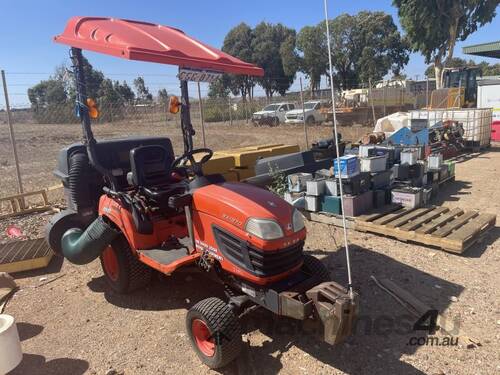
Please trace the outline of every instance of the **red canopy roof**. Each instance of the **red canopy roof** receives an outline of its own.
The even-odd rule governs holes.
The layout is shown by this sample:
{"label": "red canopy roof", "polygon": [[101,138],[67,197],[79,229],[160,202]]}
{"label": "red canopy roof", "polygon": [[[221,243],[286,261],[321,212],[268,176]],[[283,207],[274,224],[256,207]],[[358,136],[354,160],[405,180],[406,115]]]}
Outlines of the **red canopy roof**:
{"label": "red canopy roof", "polygon": [[137,21],[100,17],[71,17],[63,33],[53,38],[56,42],[83,49],[128,59],[176,65],[186,68],[194,68],[214,70],[228,73],[258,76],[263,76],[264,72],[261,68],[242,61],[219,50],[204,44],[188,36],[181,30],[166,26]]}

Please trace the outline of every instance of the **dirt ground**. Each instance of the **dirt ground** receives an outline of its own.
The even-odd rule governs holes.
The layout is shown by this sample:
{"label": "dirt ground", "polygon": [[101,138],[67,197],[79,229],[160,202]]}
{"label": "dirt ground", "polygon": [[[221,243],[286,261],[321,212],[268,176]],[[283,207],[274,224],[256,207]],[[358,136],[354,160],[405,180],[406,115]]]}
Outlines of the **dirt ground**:
{"label": "dirt ground", "polygon": [[[231,374],[492,374],[500,373],[500,275],[500,229],[497,225],[484,239],[461,256],[368,234],[351,231],[349,235],[354,285],[361,298],[360,321],[355,334],[344,344],[334,347],[324,344],[292,321],[274,318],[268,313],[258,310],[246,316],[243,321],[245,348],[239,360],[220,371],[211,371],[202,365],[191,348],[185,330],[185,316],[187,309],[201,299],[222,293],[219,287],[206,281],[202,275],[179,273],[171,277],[157,277],[148,289],[124,296],[114,293],[106,286],[98,260],[81,268],[55,258],[47,270],[15,275],[21,289],[8,304],[6,312],[16,317],[24,354],[23,362],[10,374],[105,374],[112,368],[116,373],[133,374],[214,373]],[[389,278],[428,304],[458,321],[459,334],[476,338],[482,344],[477,348],[409,345],[409,339],[422,333],[398,329],[406,319],[406,326],[411,327],[413,323],[404,309],[370,280],[371,275],[381,278]],[[500,144],[487,151],[458,163],[456,167],[456,183],[448,186],[439,193],[438,204],[500,214],[498,179],[500,175]],[[309,222],[306,251],[322,259],[329,268],[334,280],[345,285],[346,271],[341,229]],[[237,135],[223,124],[209,128],[207,140],[215,140],[220,148],[266,142],[304,142],[301,127],[272,129],[239,126]],[[34,185],[46,183],[51,166],[33,161],[31,177]],[[42,153],[48,152],[41,147],[55,137],[54,133],[36,137],[26,132],[26,138]],[[60,134],[50,147],[52,158],[56,150],[77,134]],[[15,222],[25,231],[36,232],[40,226],[28,218]],[[332,133],[328,127],[316,127],[310,140]],[[40,225],[48,219],[45,213],[36,218]],[[0,233],[4,233],[9,222],[0,222]],[[178,148],[180,140],[178,136],[174,141]]]}

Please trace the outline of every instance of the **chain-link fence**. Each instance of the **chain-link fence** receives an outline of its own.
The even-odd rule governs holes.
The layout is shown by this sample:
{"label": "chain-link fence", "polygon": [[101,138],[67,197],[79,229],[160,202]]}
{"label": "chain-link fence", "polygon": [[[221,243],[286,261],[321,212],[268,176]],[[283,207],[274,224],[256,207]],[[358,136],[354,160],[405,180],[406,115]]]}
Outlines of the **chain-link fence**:
{"label": "chain-link fence", "polygon": [[[291,91],[283,96],[264,97],[256,95],[245,100],[240,97],[210,98],[205,95],[200,102],[199,98],[191,98],[191,119],[196,132],[194,140],[196,146],[206,146],[216,150],[255,144],[274,143],[299,144],[303,150],[307,148],[306,139],[310,141],[332,136],[332,112],[330,89],[312,91]],[[5,107],[0,110],[0,169],[1,173],[0,196],[16,194],[19,189],[16,174],[16,166],[9,127],[13,129],[22,184],[25,191],[49,187],[59,182],[53,176],[58,150],[81,139],[81,128],[72,102],[67,101],[62,104],[38,105],[11,105],[10,125]],[[138,135],[169,136],[178,154],[182,149],[182,138],[179,115],[169,114],[167,100],[163,98],[145,102],[133,102],[99,103],[100,117],[93,122],[93,129],[97,140]],[[370,87],[365,83],[354,89],[345,91],[336,96],[337,118],[344,139],[357,140],[372,128],[375,118],[398,111],[419,108],[426,104],[426,93],[411,90],[407,87]],[[295,122],[274,124],[280,127],[270,127],[267,123],[259,125],[253,114],[273,103],[288,103],[301,112],[308,101],[320,101],[321,120],[304,124],[307,119]],[[193,86],[190,94],[198,94]],[[0,97],[3,104],[5,97]]]}

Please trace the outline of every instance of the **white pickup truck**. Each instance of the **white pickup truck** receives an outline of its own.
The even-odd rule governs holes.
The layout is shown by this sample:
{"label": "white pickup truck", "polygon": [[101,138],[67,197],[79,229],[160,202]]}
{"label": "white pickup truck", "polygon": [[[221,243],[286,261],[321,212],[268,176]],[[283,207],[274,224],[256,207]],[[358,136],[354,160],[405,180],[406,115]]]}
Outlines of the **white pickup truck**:
{"label": "white pickup truck", "polygon": [[325,120],[324,114],[320,112],[322,102],[318,100],[319,101],[309,101],[304,103],[304,112],[301,107],[287,112],[285,118],[285,123],[296,124],[303,123],[305,113],[305,121],[307,125],[315,124],[319,124]]}
{"label": "white pickup truck", "polygon": [[252,114],[252,122],[259,125],[267,125],[276,126],[285,121],[285,114],[289,111],[294,109],[296,105],[286,102],[278,103],[270,104],[265,107],[260,111],[256,112]]}

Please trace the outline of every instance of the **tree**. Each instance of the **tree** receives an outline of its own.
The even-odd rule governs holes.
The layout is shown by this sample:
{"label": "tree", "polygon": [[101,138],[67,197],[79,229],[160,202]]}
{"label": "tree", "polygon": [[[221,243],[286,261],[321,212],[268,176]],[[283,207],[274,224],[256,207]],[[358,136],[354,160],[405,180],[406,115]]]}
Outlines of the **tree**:
{"label": "tree", "polygon": [[169,96],[167,90],[164,88],[160,89],[158,92],[157,98],[158,96],[158,102],[162,104],[164,104],[168,103],[169,99]]}
{"label": "tree", "polygon": [[229,87],[231,79],[228,75],[224,74],[213,82],[211,82],[209,86],[208,97],[213,99],[218,98],[225,98],[229,97],[230,91]]}
{"label": "tree", "polygon": [[[293,53],[296,35],[295,30],[288,28],[281,24],[273,25],[264,21],[257,25],[253,31],[252,47],[253,53],[253,62],[264,69],[264,76],[256,79],[265,91],[267,97],[272,97],[275,92],[284,95],[293,82],[297,70],[294,67],[294,58]],[[287,67],[286,73],[284,65]]]}
{"label": "tree", "polygon": [[124,100],[123,98],[115,88],[112,81],[106,77],[101,83],[100,87],[97,94],[98,103],[102,106],[110,106],[119,104],[123,104]]}
{"label": "tree", "polygon": [[115,90],[125,103],[133,103],[135,98],[135,94],[131,88],[127,83],[125,80],[121,85],[119,81],[115,81],[113,84],[114,91]]}
{"label": "tree", "polygon": [[310,86],[312,94],[319,86],[321,80],[321,76],[327,73],[328,56],[325,52],[326,48],[324,34],[319,26],[305,26],[298,33],[296,41],[297,49],[300,53],[298,57],[298,68],[310,79]]}
{"label": "tree", "polygon": [[[468,63],[465,59],[455,57],[450,60],[446,67],[451,68],[455,68],[469,66],[475,66],[475,64],[471,59]],[[426,68],[425,75],[428,77],[435,77],[435,71],[433,63]]]}
{"label": "tree", "polygon": [[495,11],[499,0],[393,0],[393,4],[397,7],[401,24],[404,29],[414,51],[420,51],[424,56],[427,64],[432,62],[435,68],[436,88],[442,88],[442,69],[452,61],[455,44],[457,40],[463,41],[472,33],[485,24],[490,22],[496,15]]}
{"label": "tree", "polygon": [[153,99],[153,97],[145,83],[144,78],[140,76],[135,79],[134,79],[133,83],[136,90],[136,95],[139,102],[151,102]]}
{"label": "tree", "polygon": [[31,103],[34,107],[39,108],[47,107],[53,105],[65,104],[68,98],[63,82],[50,78],[50,79],[42,81],[33,87],[28,89],[28,97]]}
{"label": "tree", "polygon": [[[359,83],[370,80],[380,80],[390,71],[397,75],[409,60],[408,46],[401,36],[391,16],[383,12],[368,12],[364,11],[354,15],[343,14],[329,21],[330,36],[332,45],[332,61],[335,72],[335,77],[342,88],[346,89],[357,87]],[[321,34],[326,36],[326,27],[323,22],[317,26],[322,30]]]}
{"label": "tree", "polygon": [[[222,51],[223,51],[246,62],[254,63],[252,41],[254,36],[250,27],[246,23],[241,23],[230,30],[226,36],[223,43]],[[244,101],[247,96],[252,97],[255,82],[252,77],[241,75],[229,75],[225,83],[225,87],[229,88],[234,95],[241,95]]]}
{"label": "tree", "polygon": [[478,64],[481,70],[483,76],[496,76],[500,75],[500,63],[495,64],[491,65],[484,61]]}

